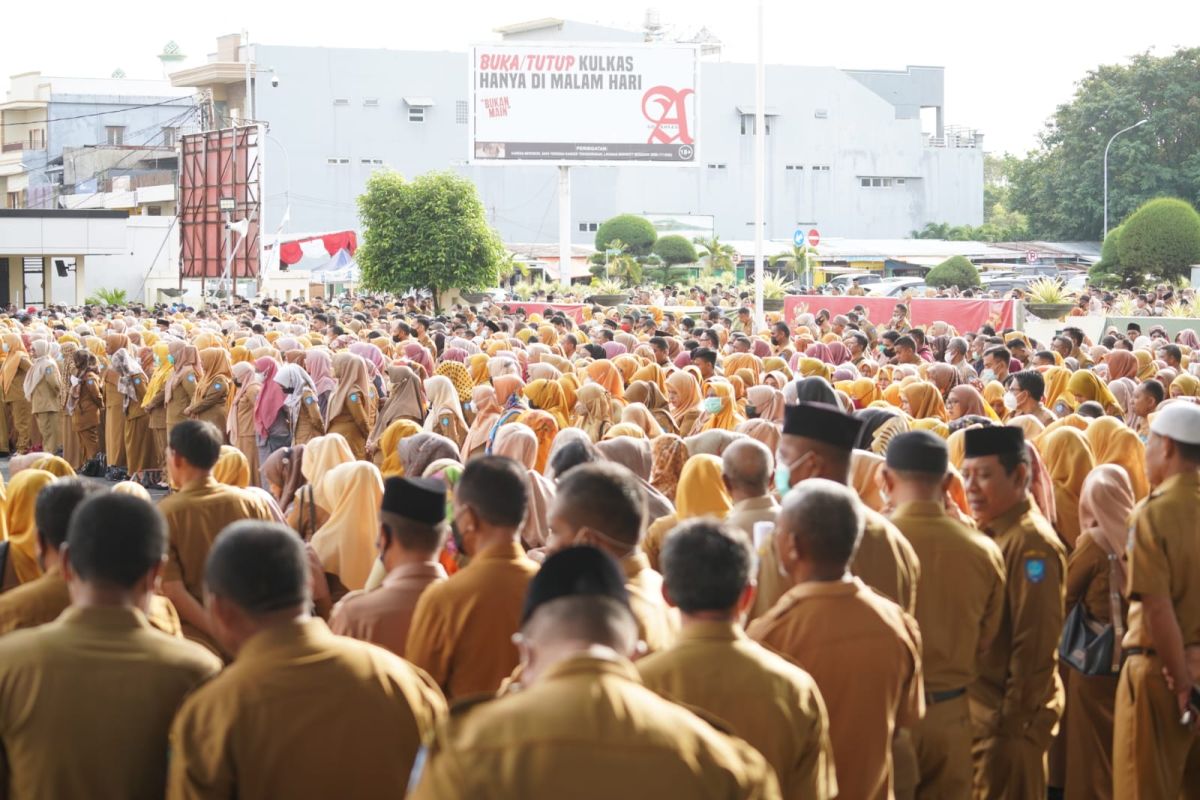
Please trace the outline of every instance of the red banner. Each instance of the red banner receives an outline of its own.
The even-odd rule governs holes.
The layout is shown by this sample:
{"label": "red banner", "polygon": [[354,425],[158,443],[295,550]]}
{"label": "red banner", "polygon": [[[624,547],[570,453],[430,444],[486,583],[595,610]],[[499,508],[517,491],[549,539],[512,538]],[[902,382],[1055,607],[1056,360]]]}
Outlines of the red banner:
{"label": "red banner", "polygon": [[[960,332],[976,331],[985,324],[990,324],[998,330],[1013,327],[1015,316],[1015,300],[932,298],[914,298],[908,302],[912,324],[925,327],[936,321],[946,322]],[[790,324],[802,313],[816,313],[823,309],[833,315],[849,313],[857,305],[863,306],[871,322],[877,325],[886,323],[892,316],[895,307],[900,301],[894,298],[850,296],[801,295],[785,297],[785,318]]]}
{"label": "red banner", "polygon": [[524,309],[527,315],[536,313],[545,318],[551,315],[547,311],[560,313],[565,316],[572,318],[576,324],[583,324],[586,315],[590,319],[590,306],[582,304],[551,304],[513,300],[501,303],[501,307],[507,307],[512,313],[519,309]]}

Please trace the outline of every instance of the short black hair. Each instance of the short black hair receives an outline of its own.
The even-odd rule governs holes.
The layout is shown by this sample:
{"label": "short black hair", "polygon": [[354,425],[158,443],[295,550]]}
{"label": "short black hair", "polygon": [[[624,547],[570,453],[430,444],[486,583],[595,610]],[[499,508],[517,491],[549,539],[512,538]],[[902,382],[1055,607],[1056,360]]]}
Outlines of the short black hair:
{"label": "short black hair", "polygon": [[916,342],[909,336],[901,336],[895,341],[894,346],[897,348],[903,347],[909,349],[916,350]]}
{"label": "short black hair", "polygon": [[1011,377],[1011,384],[1022,390],[1027,392],[1035,401],[1040,402],[1044,396],[1045,386],[1044,378],[1041,373],[1035,370],[1024,370],[1014,373]]}
{"label": "short black hair", "polygon": [[1085,401],[1076,409],[1076,413],[1081,417],[1089,417],[1094,419],[1098,419],[1105,416],[1104,408],[1099,402],[1093,401]]}
{"label": "short black hair", "polygon": [[37,534],[43,545],[56,550],[61,548],[67,537],[73,513],[83,500],[90,495],[101,491],[101,487],[97,484],[78,478],[61,478],[43,487],[36,497],[34,515]]}
{"label": "short black hair", "polygon": [[219,458],[223,437],[215,425],[206,421],[196,420],[185,420],[176,424],[170,431],[169,442],[170,449],[181,457],[189,464],[198,469],[211,470]]}
{"label": "short black hair", "polygon": [[405,517],[393,512],[381,511],[380,522],[383,535],[388,539],[395,539],[405,551],[411,551],[432,553],[438,550],[444,542],[449,529],[446,523],[429,524]]}
{"label": "short black hair", "polygon": [[568,472],[578,466],[602,461],[603,457],[591,442],[587,442],[580,440],[571,440],[559,447],[550,457],[548,463],[551,473],[556,479],[560,479]]}
{"label": "short black hair", "polygon": [[204,581],[210,593],[228,600],[248,614],[261,614],[309,604],[310,599],[308,562],[303,543],[293,530],[283,524],[244,519],[226,526],[217,536],[206,561]]}
{"label": "short black hair", "polygon": [[1174,361],[1181,361],[1182,357],[1182,350],[1178,345],[1172,344],[1164,346],[1163,350],[1164,354],[1171,357]]}
{"label": "short black hair", "polygon": [[1084,332],[1078,327],[1071,326],[1064,329],[1063,333],[1071,338],[1076,346],[1081,345],[1085,337]]}
{"label": "short black hair", "polygon": [[470,460],[465,467],[455,488],[455,497],[458,502],[469,506],[485,521],[493,525],[516,528],[524,519],[528,505],[528,482],[526,472],[516,461],[502,456],[489,455]]}
{"label": "short black hair", "polygon": [[1156,404],[1163,402],[1166,396],[1165,388],[1157,379],[1149,379],[1140,384],[1139,388],[1151,396],[1155,400]]}
{"label": "short black hair", "polygon": [[1010,362],[1011,358],[1011,353],[1006,347],[997,345],[989,348],[984,352],[984,356],[990,356],[995,360],[999,360],[1007,366]]}
{"label": "short black hair", "polygon": [[654,336],[649,339],[648,342],[651,346],[665,351],[669,348],[666,339],[660,336]]}
{"label": "short black hair", "polygon": [[712,349],[700,347],[696,349],[692,352],[692,361],[700,360],[705,361],[715,367],[717,355]]}
{"label": "short black hair", "polygon": [[1042,350],[1035,353],[1035,359],[1045,361],[1055,365],[1056,361],[1055,356],[1053,352],[1048,350]]}
{"label": "short black hair", "polygon": [[68,562],[72,571],[85,582],[130,589],[165,557],[167,545],[167,527],[164,517],[153,505],[135,496],[103,492],[84,499],[76,508],[69,525],[66,541]]}
{"label": "short black hair", "polygon": [[638,479],[629,469],[615,463],[591,463],[573,469],[557,483],[555,505],[567,509],[568,516],[580,526],[585,525],[632,548],[640,542],[647,520],[647,505],[645,492]]}
{"label": "short black hair", "polygon": [[855,332],[848,335],[847,339],[853,339],[858,343],[861,348],[866,349],[869,344],[869,339],[863,332]]}
{"label": "short black hair", "polygon": [[672,603],[685,613],[709,611],[732,611],[750,580],[753,560],[752,547],[744,532],[722,522],[701,519],[685,522],[673,528],[665,538],[660,555],[660,563],[666,588]]}

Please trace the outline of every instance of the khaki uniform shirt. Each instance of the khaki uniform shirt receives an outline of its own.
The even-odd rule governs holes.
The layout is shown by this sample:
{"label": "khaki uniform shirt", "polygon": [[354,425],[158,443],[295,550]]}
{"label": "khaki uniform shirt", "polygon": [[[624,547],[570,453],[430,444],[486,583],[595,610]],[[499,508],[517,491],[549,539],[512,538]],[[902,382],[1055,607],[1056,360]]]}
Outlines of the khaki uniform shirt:
{"label": "khaki uniform shirt", "polygon": [[537,683],[517,693],[456,710],[438,730],[411,800],[444,800],[448,798],[520,798],[524,800],[628,800],[780,798],[776,777],[761,755],[740,739],[720,733],[705,721],[643,687],[631,663],[579,655],[549,667]]}
{"label": "khaki uniform shirt", "polygon": [[481,692],[495,692],[519,664],[518,651],[510,639],[518,630],[527,587],[539,566],[526,556],[520,544],[514,541],[487,548],[472,556],[470,563],[448,580],[428,587],[418,599],[406,645],[406,658],[429,673],[449,699]]}
{"label": "khaki uniform shirt", "polygon": [[152,628],[138,610],[116,607],[70,608],[57,621],[0,637],[0,739],[5,757],[0,759],[0,787],[7,787],[6,798],[75,798],[104,799],[162,798],[166,781],[168,753],[167,734],[172,718],[189,691],[220,669],[220,661],[199,645],[163,635]]}
{"label": "khaki uniform shirt", "polygon": [[779,513],[780,505],[772,496],[766,495],[761,497],[749,498],[736,502],[726,516],[724,522],[743,531],[751,542],[754,524],[762,521],[775,522]]}
{"label": "khaki uniform shirt", "polygon": [[63,405],[61,401],[61,379],[57,365],[52,364],[44,368],[44,375],[33,390],[31,398],[32,413],[50,413],[63,411]]}
{"label": "khaki uniform shirt", "polygon": [[915,612],[922,636],[922,661],[926,689],[935,693],[966,688],[978,675],[979,642],[993,640],[1001,624],[1004,602],[1005,572],[1002,554],[993,541],[948,516],[942,504],[933,502],[910,502],[898,507],[890,519],[914,547],[922,566]]}
{"label": "khaki uniform shirt", "polygon": [[920,637],[916,621],[893,602],[868,587],[859,577],[847,581],[803,583],[792,588],[767,614],[754,622],[747,631],[750,637],[791,659],[814,678],[828,709],[839,796],[864,800],[886,800],[892,793],[892,739],[896,727],[913,727],[924,713],[924,703]]}
{"label": "khaki uniform shirt", "polygon": [[330,621],[330,627],[334,633],[373,643],[387,649],[401,657],[405,656],[405,645],[418,599],[428,586],[447,580],[445,569],[437,562],[403,564],[387,574],[378,588],[372,591],[355,590],[346,595],[334,609]]}
{"label": "khaki uniform shirt", "polygon": [[[181,581],[189,592],[198,602],[203,603],[203,571],[210,548],[217,535],[229,524],[242,520],[275,521],[272,512],[265,502],[242,490],[220,484],[211,476],[191,482],[160,502],[158,508],[167,521],[169,536],[168,559],[163,575],[163,581]],[[184,620],[183,626],[186,636],[208,642],[209,638]]]}
{"label": "khaki uniform shirt", "polygon": [[[57,619],[70,604],[69,590],[59,565],[55,564],[38,578],[0,595],[0,636],[15,630],[39,626]],[[152,595],[147,613],[147,620],[151,626],[171,636],[182,636],[180,620],[172,603],[164,596]]]}
{"label": "khaki uniform shirt", "polygon": [[418,749],[445,711],[445,701],[428,676],[380,647],[333,635],[320,619],[304,619],[263,630],[245,642],[232,665],[189,698],[175,719],[170,736],[169,799],[236,798],[243,800],[330,800],[334,798],[402,798]]}
{"label": "khaki uniform shirt", "polygon": [[100,380],[94,372],[89,372],[80,380],[78,401],[75,406],[73,418],[74,431],[82,431],[99,427],[103,408],[103,400],[100,388]]}
{"label": "khaki uniform shirt", "polygon": [[307,444],[312,438],[325,435],[325,427],[319,400],[315,393],[306,386],[302,391],[301,399],[294,423],[293,440],[293,446]]}
{"label": "khaki uniform shirt", "polygon": [[691,622],[683,627],[673,647],[641,659],[635,664],[646,686],[669,700],[699,708],[729,724],[733,732],[757,749],[774,769],[784,798],[833,798],[837,793],[828,717],[823,700],[812,676],[748,638],[740,626],[730,622]]}
{"label": "khaki uniform shirt", "polygon": [[620,563],[626,577],[626,588],[629,594],[629,603],[638,627],[639,638],[646,644],[649,652],[655,652],[666,648],[674,641],[679,626],[678,613],[668,606],[662,594],[663,579],[660,573],[651,568],[648,557],[643,553],[639,552],[622,559]]}
{"label": "khaki uniform shirt", "polygon": [[1156,648],[1145,622],[1140,596],[1144,594],[1170,597],[1185,646],[1200,644],[1200,485],[1200,471],[1192,471],[1167,478],[1134,509],[1129,549],[1127,593],[1131,600],[1128,630],[1123,641],[1125,647]]}
{"label": "khaki uniform shirt", "polygon": [[1057,668],[1057,650],[1064,622],[1065,551],[1053,527],[1033,506],[1028,497],[983,528],[999,547],[1004,559],[1006,575],[1006,595],[1000,629],[990,649],[981,656],[979,678],[968,690],[976,725],[996,736],[1020,736],[1036,722],[1051,721],[1060,715],[1064,699]]}

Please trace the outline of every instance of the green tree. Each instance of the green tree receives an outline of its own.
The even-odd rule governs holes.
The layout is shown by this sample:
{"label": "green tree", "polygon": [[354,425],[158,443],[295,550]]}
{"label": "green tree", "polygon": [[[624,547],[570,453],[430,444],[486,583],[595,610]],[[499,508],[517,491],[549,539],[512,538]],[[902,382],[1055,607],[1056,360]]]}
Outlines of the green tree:
{"label": "green tree", "polygon": [[658,239],[653,246],[653,253],[661,258],[663,262],[670,266],[695,263],[697,259],[696,247],[684,237],[679,235],[668,235]]}
{"label": "green tree", "polygon": [[624,243],[630,253],[635,256],[644,256],[649,254],[657,238],[657,232],[649,221],[637,215],[623,214],[611,218],[600,225],[595,236],[595,249],[602,251],[616,239]]}
{"label": "green tree", "polygon": [[978,270],[968,259],[959,255],[951,257],[931,269],[925,276],[926,285],[937,287],[944,287],[955,286],[961,288],[980,286]]}
{"label": "green tree", "polygon": [[715,235],[708,239],[698,237],[693,240],[702,253],[700,261],[706,272],[711,275],[733,270],[737,256],[736,249],[732,246],[721,242],[719,236]]}
{"label": "green tree", "polygon": [[1200,215],[1188,202],[1173,198],[1159,198],[1150,201],[1141,207],[1122,224],[1117,246],[1119,262],[1127,281],[1145,275],[1156,281],[1176,282],[1187,277],[1189,265],[1200,263]]}
{"label": "green tree", "polygon": [[1118,247],[1122,226],[1118,226],[1111,229],[1102,244],[1100,260],[1088,270],[1089,281],[1093,284],[1107,288],[1114,288],[1124,283],[1125,277],[1120,266]]}
{"label": "green tree", "polygon": [[1039,147],[1012,167],[1011,207],[1027,216],[1033,238],[1057,240],[1099,240],[1103,234],[1103,155],[1110,136],[1145,117],[1150,122],[1115,139],[1109,152],[1109,219],[1122,219],[1147,200],[1160,196],[1173,196],[1200,203],[1200,103],[1195,86],[1200,85],[1200,48],[1189,48],[1165,56],[1137,55],[1126,64],[1104,65],[1088,73],[1077,86],[1073,99],[1057,108],[1040,137]]}
{"label": "green tree", "polygon": [[376,291],[401,292],[413,287],[428,288],[439,294],[453,288],[472,290],[495,287],[505,256],[505,250],[499,236],[488,224],[474,183],[450,172],[430,172],[409,182],[395,172],[381,171],[373,174],[367,181],[366,191],[358,198],[359,215],[364,227],[363,242],[356,255],[365,288]]}

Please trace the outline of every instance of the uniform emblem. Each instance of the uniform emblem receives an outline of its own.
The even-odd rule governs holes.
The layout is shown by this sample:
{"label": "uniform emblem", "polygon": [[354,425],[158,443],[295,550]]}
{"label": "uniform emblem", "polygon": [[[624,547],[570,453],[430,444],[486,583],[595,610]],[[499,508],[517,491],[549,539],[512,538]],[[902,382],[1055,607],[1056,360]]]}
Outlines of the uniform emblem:
{"label": "uniform emblem", "polygon": [[214,387],[216,390],[220,390],[221,389],[221,385],[220,383],[216,383],[214,386]]}
{"label": "uniform emblem", "polygon": [[189,374],[187,378],[189,382],[194,382],[195,378],[194,374]]}
{"label": "uniform emblem", "polygon": [[306,405],[310,405],[314,402],[314,398],[310,396],[305,398],[305,403]]}
{"label": "uniform emblem", "polygon": [[349,396],[349,400],[352,402],[356,402],[358,401],[358,397],[357,393],[353,393]]}
{"label": "uniform emblem", "polygon": [[1045,560],[1042,558],[1026,558],[1024,566],[1025,575],[1028,581],[1032,583],[1039,583],[1044,579],[1046,570]]}
{"label": "uniform emblem", "polygon": [[47,367],[45,370],[45,374],[49,375],[52,374],[54,368],[52,367]]}
{"label": "uniform emblem", "polygon": [[134,380],[134,384],[136,385],[140,385],[140,378],[135,378]]}
{"label": "uniform emblem", "polygon": [[93,385],[94,381],[90,379],[87,382],[88,385]]}

